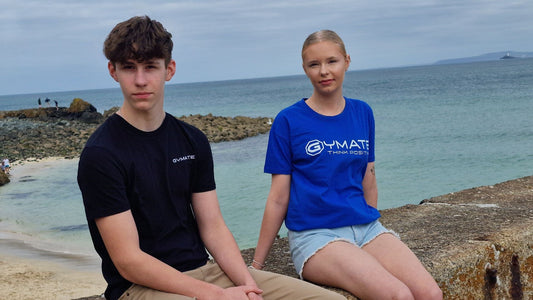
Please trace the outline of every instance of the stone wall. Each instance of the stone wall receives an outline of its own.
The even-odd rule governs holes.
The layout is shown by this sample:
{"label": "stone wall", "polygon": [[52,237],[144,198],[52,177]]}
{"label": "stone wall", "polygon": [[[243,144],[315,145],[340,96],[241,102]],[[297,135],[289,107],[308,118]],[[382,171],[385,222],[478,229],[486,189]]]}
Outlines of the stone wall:
{"label": "stone wall", "polygon": [[[381,222],[387,227],[396,231],[419,258],[436,280],[443,291],[445,299],[533,299],[533,175],[490,186],[478,187],[425,200],[420,205],[409,205],[381,211],[382,215]],[[267,270],[297,277],[290,259],[289,249],[286,237],[277,240],[267,261]],[[251,262],[253,255],[253,248],[241,251],[246,261]],[[334,289],[352,299],[357,299],[346,292]]]}

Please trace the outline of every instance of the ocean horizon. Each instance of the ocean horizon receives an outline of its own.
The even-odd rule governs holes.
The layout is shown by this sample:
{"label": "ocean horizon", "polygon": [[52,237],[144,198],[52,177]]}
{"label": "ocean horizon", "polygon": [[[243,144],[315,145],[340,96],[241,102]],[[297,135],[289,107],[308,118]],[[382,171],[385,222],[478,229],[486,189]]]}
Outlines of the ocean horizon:
{"label": "ocean horizon", "polygon": [[[533,174],[533,88],[533,59],[521,59],[457,64],[402,67],[347,72],[344,84],[344,96],[363,100],[373,108],[376,124],[376,167],[379,193],[378,208],[382,210],[420,202],[425,199],[473,187],[493,184]],[[5,241],[14,239],[27,246],[48,251],[58,249],[70,255],[95,256],[88,233],[81,198],[76,182],[77,160],[58,163],[45,164],[23,181],[12,182],[0,188],[0,249],[7,247]],[[165,111],[177,116],[193,114],[228,116],[273,117],[282,109],[311,94],[312,86],[304,75],[280,77],[166,85]],[[264,134],[244,140],[211,144],[215,162],[215,176],[222,212],[241,249],[255,247],[267,194],[270,187],[270,175],[262,173],[268,135]],[[102,113],[109,108],[122,105],[122,95],[118,88],[0,96],[0,110],[35,108],[39,97],[57,100],[60,106],[68,106],[73,98],[81,98],[96,107]],[[283,237],[287,231],[283,229],[280,233]]]}

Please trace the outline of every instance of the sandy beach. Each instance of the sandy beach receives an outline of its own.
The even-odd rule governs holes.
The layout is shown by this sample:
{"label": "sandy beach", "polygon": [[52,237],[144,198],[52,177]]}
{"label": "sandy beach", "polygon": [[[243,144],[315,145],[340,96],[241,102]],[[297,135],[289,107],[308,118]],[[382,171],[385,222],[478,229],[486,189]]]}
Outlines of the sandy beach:
{"label": "sandy beach", "polygon": [[[0,299],[75,299],[95,295],[99,295],[104,292],[106,285],[99,268],[99,263],[95,258],[91,258],[60,253],[53,253],[36,249],[20,240],[11,238],[8,232],[0,232]],[[43,168],[65,160],[62,158],[48,158],[40,160],[31,159],[14,162],[11,175],[12,181],[32,173],[35,168]]]}
{"label": "sandy beach", "polygon": [[75,299],[89,296],[102,294],[105,289],[106,283],[98,270],[92,271],[84,271],[75,269],[58,263],[41,260],[31,259],[24,259],[17,257],[0,253],[0,299]]}

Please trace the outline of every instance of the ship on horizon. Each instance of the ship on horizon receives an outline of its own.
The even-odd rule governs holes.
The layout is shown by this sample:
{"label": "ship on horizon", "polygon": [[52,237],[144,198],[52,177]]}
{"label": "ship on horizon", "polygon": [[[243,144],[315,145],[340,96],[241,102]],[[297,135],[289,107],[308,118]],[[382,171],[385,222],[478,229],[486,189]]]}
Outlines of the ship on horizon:
{"label": "ship on horizon", "polygon": [[506,55],[505,55],[499,59],[512,59],[517,57],[515,57],[510,55],[510,52],[507,52]]}

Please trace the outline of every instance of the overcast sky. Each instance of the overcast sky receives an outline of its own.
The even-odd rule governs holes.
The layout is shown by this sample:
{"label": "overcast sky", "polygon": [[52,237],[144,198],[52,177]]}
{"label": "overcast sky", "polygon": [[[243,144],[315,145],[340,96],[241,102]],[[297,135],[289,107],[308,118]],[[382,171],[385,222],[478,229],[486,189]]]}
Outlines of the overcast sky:
{"label": "overcast sky", "polygon": [[351,70],[429,64],[442,59],[465,57],[500,51],[533,51],[533,1],[527,0],[367,0],[320,0],[247,1],[243,0],[168,1],[158,0],[143,1],[57,0],[53,1],[27,0],[0,0],[0,56],[3,60],[0,69],[0,95],[107,88],[118,86],[108,75],[102,48],[103,41],[115,24],[136,15],[147,15],[161,22],[173,36],[174,45],[173,57],[177,61],[178,71],[170,83],[195,82],[302,74],[300,53],[301,45],[308,34],[320,29],[332,29],[342,37],[352,58]]}

